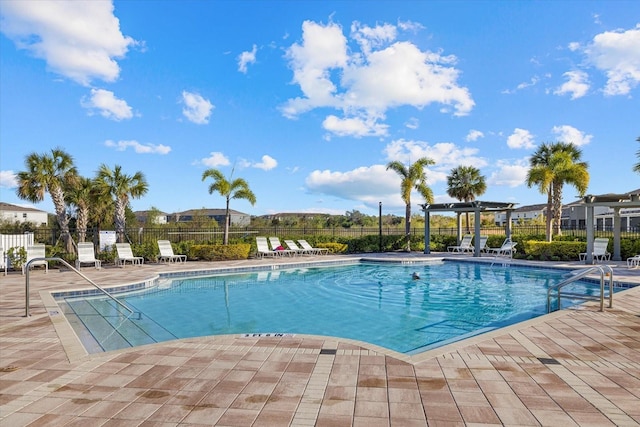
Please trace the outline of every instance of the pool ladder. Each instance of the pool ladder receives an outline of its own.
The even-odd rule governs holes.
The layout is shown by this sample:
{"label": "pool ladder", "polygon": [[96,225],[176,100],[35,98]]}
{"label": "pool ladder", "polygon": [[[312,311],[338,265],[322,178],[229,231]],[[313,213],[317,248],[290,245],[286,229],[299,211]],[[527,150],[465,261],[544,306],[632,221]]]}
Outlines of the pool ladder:
{"label": "pool ladder", "polygon": [[[599,301],[600,305],[600,311],[604,311],[605,289],[605,276],[609,276],[609,290],[608,297],[609,303],[608,308],[612,308],[613,304],[613,272],[612,268],[606,265],[599,265],[590,267],[569,273],[570,277],[556,285],[548,289],[547,296],[547,312],[555,311],[551,309],[551,303],[552,293],[556,291],[557,306],[557,310],[561,310],[561,298],[565,297],[576,300],[591,301]],[[595,296],[578,293],[562,292],[562,288],[589,275],[598,271],[600,275],[600,290],[599,295]]]}

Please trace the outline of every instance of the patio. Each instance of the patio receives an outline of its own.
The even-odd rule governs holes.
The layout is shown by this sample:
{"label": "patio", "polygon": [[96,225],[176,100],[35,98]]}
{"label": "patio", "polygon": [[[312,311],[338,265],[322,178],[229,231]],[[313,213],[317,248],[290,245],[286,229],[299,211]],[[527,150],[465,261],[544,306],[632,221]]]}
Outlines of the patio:
{"label": "patio", "polygon": [[[216,336],[182,340],[87,356],[73,344],[78,340],[58,322],[63,322],[40,295],[40,291],[85,286],[85,282],[71,272],[52,269],[46,274],[38,269],[30,274],[30,318],[25,317],[25,279],[19,272],[0,277],[0,424],[8,426],[86,425],[139,426],[215,425],[222,426],[392,426],[461,425],[640,426],[640,286],[616,294],[613,308],[600,312],[594,304],[575,310],[566,310],[410,357],[363,343],[332,337],[303,336],[267,337]],[[262,265],[291,261],[284,258],[220,263],[150,264],[120,268],[109,266],[99,271],[86,267],[81,272],[105,287],[153,278],[158,272],[233,266]],[[625,262],[612,262],[615,280],[640,284],[640,269],[628,270]],[[413,259],[441,257],[445,254],[398,254]],[[337,256],[322,256],[315,259],[329,261]],[[585,267],[576,261],[574,268]]]}

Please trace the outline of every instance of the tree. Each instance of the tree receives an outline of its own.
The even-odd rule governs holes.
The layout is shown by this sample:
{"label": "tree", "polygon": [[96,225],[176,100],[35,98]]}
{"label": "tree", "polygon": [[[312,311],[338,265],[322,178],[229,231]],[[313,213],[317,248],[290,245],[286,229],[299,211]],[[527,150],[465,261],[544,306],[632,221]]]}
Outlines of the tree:
{"label": "tree", "polygon": [[584,195],[588,187],[589,182],[588,163],[580,161],[582,153],[580,149],[572,143],[557,142],[555,143],[541,145],[530,159],[530,168],[527,174],[527,185],[531,187],[537,185],[541,193],[547,195],[546,230],[547,241],[551,241],[553,235],[561,235],[561,230],[562,195],[564,183],[572,184],[578,191],[580,196]]}
{"label": "tree", "polygon": [[53,148],[50,154],[46,153],[42,154],[34,153],[29,154],[25,160],[26,171],[18,172],[18,187],[16,191],[18,197],[35,203],[40,202],[44,199],[46,193],[50,194],[54,206],[57,222],[60,228],[66,252],[74,253],[73,241],[69,232],[69,219],[65,199],[65,190],[74,185],[78,178],[76,169],[72,156],[60,148]]}
{"label": "tree", "polygon": [[94,198],[95,186],[91,179],[83,177],[79,177],[75,185],[71,186],[66,194],[69,205],[75,207],[76,215],[76,227],[78,235],[78,242],[85,242],[86,234],[88,224],[90,207]]}
{"label": "tree", "polygon": [[[459,166],[451,170],[450,174],[447,178],[447,194],[451,197],[453,197],[460,201],[469,202],[475,200],[477,196],[484,194],[487,188],[486,184],[485,177],[480,174],[480,170],[472,166]],[[467,232],[470,232],[469,212],[466,212],[466,218]]]}
{"label": "tree", "polygon": [[387,170],[391,169],[401,176],[401,197],[405,205],[405,227],[406,251],[410,252],[411,212],[411,193],[414,188],[420,193],[427,203],[433,203],[433,194],[431,188],[426,185],[425,167],[436,164],[431,158],[423,157],[407,167],[399,161],[392,161],[387,164]]}
{"label": "tree", "polygon": [[[633,168],[634,171],[638,173],[640,173],[640,151],[639,149],[636,153],[636,157],[638,158],[638,163],[635,164]],[[640,138],[639,136],[636,140],[636,141],[640,143]]]}
{"label": "tree", "polygon": [[112,171],[107,165],[102,164],[97,173],[96,180],[97,186],[101,189],[103,194],[108,194],[112,198],[114,205],[114,224],[116,231],[118,242],[125,242],[126,214],[126,208],[128,207],[130,198],[139,198],[146,194],[148,190],[148,185],[144,175],[141,171],[131,175],[124,174],[120,165],[116,165]]}
{"label": "tree", "polygon": [[248,201],[254,206],[256,199],[254,194],[250,189],[248,184],[243,178],[238,178],[230,180],[233,174],[233,170],[229,181],[219,170],[213,169],[208,169],[203,172],[202,181],[210,176],[214,181],[208,188],[209,195],[217,192],[226,199],[224,233],[223,244],[227,246],[230,221],[230,213],[229,211],[230,199],[244,199]]}

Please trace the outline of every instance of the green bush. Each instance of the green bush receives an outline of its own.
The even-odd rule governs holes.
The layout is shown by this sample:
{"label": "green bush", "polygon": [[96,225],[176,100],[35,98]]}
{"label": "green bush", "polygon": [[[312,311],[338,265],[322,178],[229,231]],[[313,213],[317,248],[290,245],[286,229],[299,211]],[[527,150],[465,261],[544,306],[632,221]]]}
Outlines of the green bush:
{"label": "green bush", "polygon": [[552,242],[528,240],[528,241],[521,242],[523,249],[523,255],[528,259],[532,259],[544,261],[573,261],[579,259],[579,254],[586,251],[586,243],[573,241],[552,241]]}
{"label": "green bush", "polygon": [[346,253],[349,245],[345,244],[336,242],[325,242],[323,243],[318,243],[316,247],[321,248],[325,248],[329,249],[329,253],[333,254],[342,253]]}
{"label": "green bush", "polygon": [[251,244],[233,244],[225,245],[217,244],[215,245],[192,245],[188,256],[190,259],[194,259],[206,261],[218,261],[233,260],[248,259],[251,249]]}

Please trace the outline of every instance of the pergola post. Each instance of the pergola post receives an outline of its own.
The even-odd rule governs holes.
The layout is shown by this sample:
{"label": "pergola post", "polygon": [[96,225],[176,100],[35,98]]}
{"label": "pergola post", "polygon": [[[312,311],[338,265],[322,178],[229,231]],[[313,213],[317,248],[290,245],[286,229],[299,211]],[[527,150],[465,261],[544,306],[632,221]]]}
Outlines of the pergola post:
{"label": "pergola post", "polygon": [[424,250],[424,254],[430,254],[430,212],[427,210],[425,210],[425,227],[424,242],[425,246]]}
{"label": "pergola post", "polygon": [[594,228],[594,207],[591,205],[587,205],[586,209],[587,211],[587,223],[586,225],[587,229],[586,231],[587,245],[585,261],[585,264],[593,264],[593,250]]}
{"label": "pergola post", "polygon": [[620,250],[621,228],[620,207],[614,207],[613,225],[614,233],[614,242],[613,261],[622,261]]}
{"label": "pergola post", "polygon": [[475,214],[474,235],[475,233],[474,242],[474,257],[480,257],[480,243],[481,223],[481,219],[480,210],[477,206],[475,210]]}

